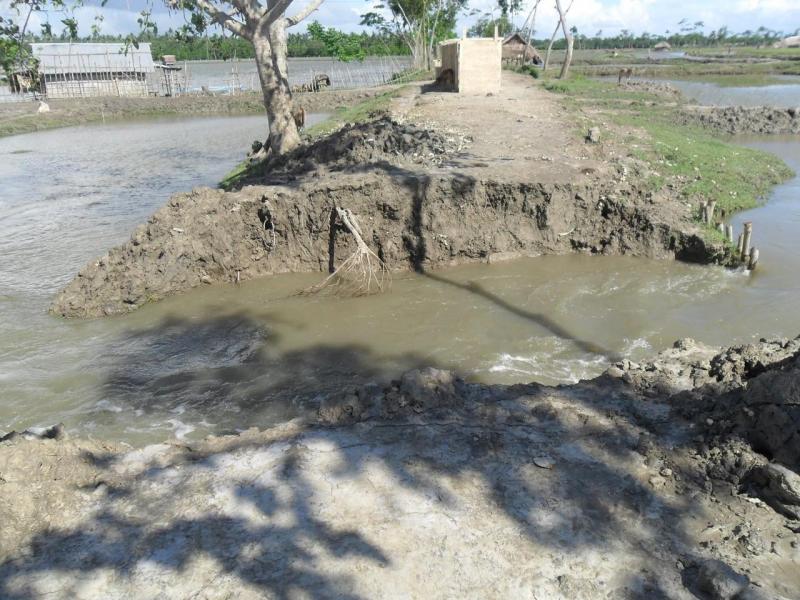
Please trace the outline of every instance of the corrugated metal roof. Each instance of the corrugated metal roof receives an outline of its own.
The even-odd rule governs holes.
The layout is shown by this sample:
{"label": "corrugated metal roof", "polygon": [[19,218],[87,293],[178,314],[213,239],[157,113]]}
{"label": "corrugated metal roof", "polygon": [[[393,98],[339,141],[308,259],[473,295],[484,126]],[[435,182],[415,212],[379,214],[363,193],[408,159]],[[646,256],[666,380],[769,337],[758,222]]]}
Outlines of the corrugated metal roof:
{"label": "corrugated metal roof", "polygon": [[107,43],[32,43],[33,55],[39,60],[39,72],[45,74],[58,73],[86,73],[135,71],[154,72],[154,67],[149,43],[140,43],[138,49],[130,45],[126,51],[125,44]]}

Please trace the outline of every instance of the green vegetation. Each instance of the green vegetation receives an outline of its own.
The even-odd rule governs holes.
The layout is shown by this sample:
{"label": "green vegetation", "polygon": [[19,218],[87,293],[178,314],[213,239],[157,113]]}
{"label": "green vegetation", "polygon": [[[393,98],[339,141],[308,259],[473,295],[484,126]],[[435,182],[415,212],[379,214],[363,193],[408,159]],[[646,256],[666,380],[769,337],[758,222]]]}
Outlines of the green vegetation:
{"label": "green vegetation", "polygon": [[769,58],[785,60],[800,60],[800,48],[780,48],[752,46],[711,46],[713,47],[697,48],[691,49],[690,54],[697,56],[705,56],[719,58]]}
{"label": "green vegetation", "polygon": [[533,65],[516,65],[508,64],[503,66],[504,69],[519,73],[525,74],[529,75],[535,79],[538,79],[540,76],[541,70],[537,67]]}
{"label": "green vegetation", "polygon": [[[344,33],[333,30],[336,34],[336,43],[329,45],[320,37],[316,37],[310,33],[290,33],[288,37],[288,56],[293,57],[335,57],[342,58],[349,54],[356,58],[360,56],[386,56],[409,55],[409,49],[400,39],[393,35],[381,33]],[[175,55],[178,60],[228,60],[236,58],[244,59],[253,58],[253,45],[243,38],[227,35],[187,36],[170,30],[162,34],[150,34],[141,36],[140,41],[150,43],[153,56],[157,60],[166,55]],[[99,42],[126,43],[130,41],[129,36],[97,35],[75,38],[71,41],[84,42]],[[52,41],[69,41],[69,37],[34,35],[27,38],[29,42]],[[2,36],[0,36],[0,56],[14,59],[12,46],[4,50]]]}
{"label": "green vegetation", "polygon": [[[751,49],[763,50],[763,54],[752,54],[752,56],[777,56],[782,49],[772,49],[772,45],[785,37],[799,34],[800,30],[786,32],[773,30],[763,27],[738,33],[730,33],[727,27],[722,27],[717,30],[706,31],[705,24],[701,21],[690,23],[684,18],[676,24],[677,31],[668,29],[662,34],[652,34],[646,31],[638,33],[623,28],[616,36],[604,36],[602,29],[590,36],[578,32],[575,36],[575,50],[594,49],[606,49],[611,50],[652,48],[656,43],[667,42],[673,48],[699,53],[705,48],[717,53],[723,52],[727,53],[729,48],[734,52]],[[563,49],[566,43],[561,39],[556,42],[556,48]],[[536,43],[545,44],[547,40],[536,40]]]}
{"label": "green vegetation", "polygon": [[646,183],[655,191],[672,184],[686,200],[696,204],[703,200],[716,200],[718,209],[726,210],[726,214],[755,207],[772,186],[790,177],[793,173],[779,158],[768,153],[739,146],[722,140],[699,128],[680,124],[678,116],[679,107],[664,102],[658,96],[644,92],[630,91],[615,85],[578,76],[568,81],[554,80],[543,81],[546,90],[564,95],[571,107],[590,106],[596,113],[590,120],[594,122],[598,117],[628,130],[643,131],[647,136],[632,134],[622,141],[629,149],[629,155],[647,162],[653,172]]}
{"label": "green vegetation", "polygon": [[369,98],[357,104],[347,107],[341,107],[326,120],[307,129],[305,135],[309,138],[318,138],[329,134],[347,123],[357,123],[364,122],[377,115],[387,111],[393,98],[399,94],[402,88],[395,88]]}

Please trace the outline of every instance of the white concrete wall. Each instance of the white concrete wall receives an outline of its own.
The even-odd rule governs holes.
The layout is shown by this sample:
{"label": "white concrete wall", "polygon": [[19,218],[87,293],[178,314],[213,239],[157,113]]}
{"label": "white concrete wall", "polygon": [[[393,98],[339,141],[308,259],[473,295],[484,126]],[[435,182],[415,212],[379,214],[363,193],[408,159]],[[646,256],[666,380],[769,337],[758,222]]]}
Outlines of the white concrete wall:
{"label": "white concrete wall", "polygon": [[501,88],[502,39],[486,38],[465,38],[467,39],[449,40],[440,44],[439,51],[441,59],[441,71],[448,69],[453,69],[456,89],[459,93],[470,94],[498,93]]}
{"label": "white concrete wall", "polygon": [[499,93],[501,86],[502,45],[502,39],[484,38],[470,38],[459,41],[459,50],[457,88],[459,93],[473,94]]}

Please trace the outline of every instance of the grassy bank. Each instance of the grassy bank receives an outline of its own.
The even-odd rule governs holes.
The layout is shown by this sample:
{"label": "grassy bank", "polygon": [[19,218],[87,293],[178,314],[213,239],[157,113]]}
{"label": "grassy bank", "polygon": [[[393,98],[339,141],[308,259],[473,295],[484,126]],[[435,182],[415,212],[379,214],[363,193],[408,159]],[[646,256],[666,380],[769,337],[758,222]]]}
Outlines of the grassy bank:
{"label": "grassy bank", "polygon": [[609,122],[618,126],[611,129],[617,133],[603,132],[620,138],[612,140],[628,149],[628,155],[645,161],[654,173],[648,182],[655,192],[669,186],[687,201],[697,205],[702,200],[714,200],[727,214],[755,207],[772,187],[792,176],[792,171],[777,157],[768,153],[743,147],[695,127],[679,124],[680,104],[666,102],[657,95],[642,91],[632,91],[608,83],[577,76],[567,81],[545,80],[542,85],[548,90],[563,96],[566,104],[575,110],[583,128]]}

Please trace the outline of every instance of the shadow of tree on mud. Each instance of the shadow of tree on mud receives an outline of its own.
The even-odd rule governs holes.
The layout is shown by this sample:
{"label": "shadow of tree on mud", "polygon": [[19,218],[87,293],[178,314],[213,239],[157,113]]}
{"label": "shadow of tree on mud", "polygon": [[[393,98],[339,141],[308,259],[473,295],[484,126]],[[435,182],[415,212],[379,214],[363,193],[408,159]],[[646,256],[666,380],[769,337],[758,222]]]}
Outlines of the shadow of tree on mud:
{"label": "shadow of tree on mud", "polygon": [[[98,577],[108,588],[106,598],[149,593],[157,586],[166,597],[192,597],[210,589],[248,589],[257,597],[368,598],[362,578],[383,577],[421,561],[437,560],[427,553],[439,543],[446,545],[440,557],[459,550],[429,536],[428,525],[456,542],[485,545],[487,573],[501,568],[511,552],[520,559],[523,572],[541,558],[558,570],[559,558],[601,552],[636,555],[630,598],[640,589],[659,590],[666,584],[658,565],[674,563],[690,546],[683,533],[684,520],[699,510],[688,499],[665,495],[635,479],[626,468],[650,419],[622,409],[631,401],[622,387],[610,382],[589,382],[561,390],[537,385],[491,386],[457,382],[451,405],[352,426],[300,425],[266,438],[241,436],[222,446],[168,452],[141,471],[125,471],[125,460],[115,455],[95,457],[99,482],[109,481],[108,495],[87,511],[77,525],[51,528],[36,535],[29,546],[0,566],[0,598],[32,600],[47,590],[57,597],[74,597],[86,582]],[[175,321],[143,333],[141,351],[119,357],[123,361],[108,383],[128,401],[134,401],[133,388],[145,386],[140,409],[157,409],[160,387],[181,386],[195,394],[206,385],[209,336],[234,331],[245,344],[212,353],[224,379],[233,384],[278,367],[302,384],[314,386],[325,373],[347,361],[355,371],[372,376],[383,372],[381,361],[369,352],[348,347],[322,347],[291,353],[272,365],[252,343],[259,325],[241,316],[210,318],[204,323]],[[200,367],[146,381],[143,362],[152,351],[152,360]],[[219,405],[237,396],[223,386],[199,395],[196,408],[212,418]],[[267,401],[275,379],[258,381],[240,408]],[[555,469],[538,469],[533,461],[544,453],[557,462]]]}

